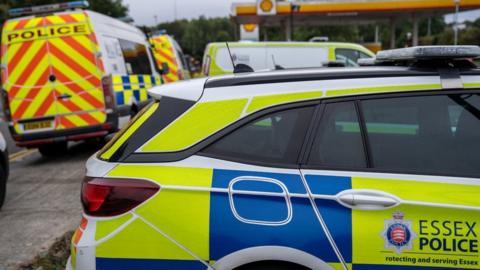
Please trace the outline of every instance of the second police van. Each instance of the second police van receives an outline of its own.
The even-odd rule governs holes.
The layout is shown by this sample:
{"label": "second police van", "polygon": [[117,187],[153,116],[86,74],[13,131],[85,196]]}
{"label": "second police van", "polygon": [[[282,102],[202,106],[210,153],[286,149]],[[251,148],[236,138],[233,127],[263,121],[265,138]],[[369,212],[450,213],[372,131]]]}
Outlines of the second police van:
{"label": "second police van", "polygon": [[216,270],[334,270],[480,269],[480,165],[478,155],[480,150],[480,70],[470,59],[480,57],[480,48],[475,46],[420,47],[379,52],[375,64],[371,67],[286,70],[222,76],[165,85],[149,90],[156,100],[119,136],[88,161],[86,175],[82,188],[83,218],[72,239],[71,256],[66,269],[85,270],[135,269]]}
{"label": "second police van", "polygon": [[138,28],[113,18],[88,10],[83,9],[89,6],[87,1],[65,3],[9,10],[11,17],[18,17],[6,21],[3,26],[1,50],[2,86],[5,114],[8,120],[13,139],[20,146],[38,148],[43,155],[52,155],[66,151],[67,142],[105,136],[121,127],[150,100],[146,91],[153,86],[161,84],[161,79],[156,70],[146,37]]}
{"label": "second police van", "polygon": [[176,81],[186,79],[190,79],[190,72],[188,63],[186,58],[181,48],[175,39],[171,36],[161,31],[157,32],[154,32],[149,39],[157,66],[164,71],[162,75],[162,78],[165,83],[175,82]]}

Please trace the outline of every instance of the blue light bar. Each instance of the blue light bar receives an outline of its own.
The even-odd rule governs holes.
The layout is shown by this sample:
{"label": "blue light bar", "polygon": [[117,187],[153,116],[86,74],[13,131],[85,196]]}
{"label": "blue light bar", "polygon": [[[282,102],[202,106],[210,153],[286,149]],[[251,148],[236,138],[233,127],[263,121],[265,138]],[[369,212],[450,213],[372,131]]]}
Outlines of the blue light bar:
{"label": "blue light bar", "polygon": [[376,62],[395,61],[427,60],[442,59],[471,59],[480,57],[480,46],[417,46],[415,47],[405,48],[381,51],[377,53],[376,58]]}
{"label": "blue light bar", "polygon": [[88,1],[76,1],[72,2],[54,4],[37,6],[21,8],[13,8],[8,11],[10,17],[15,17],[27,15],[31,15],[65,10],[79,8],[88,8],[89,6]]}

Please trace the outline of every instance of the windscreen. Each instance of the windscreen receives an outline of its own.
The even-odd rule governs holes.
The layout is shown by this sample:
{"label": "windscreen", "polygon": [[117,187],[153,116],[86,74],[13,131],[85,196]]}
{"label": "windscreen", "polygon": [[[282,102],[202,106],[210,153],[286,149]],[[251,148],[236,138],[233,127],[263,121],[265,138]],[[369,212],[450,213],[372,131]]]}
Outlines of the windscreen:
{"label": "windscreen", "polygon": [[[273,46],[271,47],[238,47],[230,48],[235,64],[243,63],[251,67],[256,71],[263,70],[274,70],[276,65],[278,68],[290,69],[295,68],[304,68],[321,67],[324,63],[328,61],[328,48],[301,46],[296,47],[288,46]],[[232,62],[228,52],[227,48],[219,48],[216,55],[216,62],[218,66],[227,71],[232,71],[233,69]]]}

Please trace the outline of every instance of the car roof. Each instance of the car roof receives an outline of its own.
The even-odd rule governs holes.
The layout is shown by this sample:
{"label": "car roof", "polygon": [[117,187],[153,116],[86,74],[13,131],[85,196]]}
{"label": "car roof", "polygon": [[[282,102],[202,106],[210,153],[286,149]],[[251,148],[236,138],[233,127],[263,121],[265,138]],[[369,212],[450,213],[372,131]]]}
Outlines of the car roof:
{"label": "car roof", "polygon": [[[269,71],[235,74],[211,77],[191,80],[155,87],[148,92],[157,99],[166,96],[194,101],[205,100],[206,97],[217,99],[232,99],[245,97],[247,91],[249,97],[265,95],[271,89],[279,89],[280,94],[314,91],[320,87],[322,91],[340,89],[358,89],[354,94],[369,94],[373,92],[378,92],[375,88],[389,86],[399,86],[397,91],[390,87],[389,92],[415,90],[414,85],[436,89],[442,89],[442,79],[437,68],[416,68],[401,66],[374,66],[370,67],[336,68],[319,68]],[[465,84],[470,84],[476,81],[480,82],[480,69],[465,69],[460,71]],[[410,86],[403,90],[401,86]],[[290,89],[282,89],[289,85]]]}
{"label": "car roof", "polygon": [[230,74],[221,76],[209,77],[204,87],[209,88],[229,86],[234,86],[250,84],[256,84],[275,83],[301,81],[312,80],[318,80],[363,77],[391,76],[400,72],[405,75],[408,74],[421,74],[417,71],[412,71],[405,67],[398,67],[394,66],[388,67],[382,67],[375,66],[371,67],[344,67],[322,68],[315,67],[313,68],[288,69],[280,70],[270,70],[248,73]]}
{"label": "car roof", "polygon": [[[318,42],[296,41],[240,41],[236,42],[228,42],[229,47],[254,47],[275,46],[298,47],[339,47],[346,48],[346,47],[366,49],[365,47],[359,44],[354,43],[342,42]],[[226,42],[213,42],[208,44],[208,46],[226,47]]]}

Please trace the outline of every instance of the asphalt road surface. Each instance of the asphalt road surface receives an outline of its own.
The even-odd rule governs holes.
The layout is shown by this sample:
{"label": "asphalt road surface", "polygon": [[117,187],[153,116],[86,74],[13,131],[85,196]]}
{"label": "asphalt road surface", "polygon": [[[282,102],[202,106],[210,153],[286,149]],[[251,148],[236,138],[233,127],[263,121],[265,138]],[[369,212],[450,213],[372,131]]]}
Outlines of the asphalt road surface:
{"label": "asphalt road surface", "polygon": [[[102,145],[91,143],[77,143],[70,146],[68,153],[64,156],[53,158],[43,158],[37,150],[20,149],[10,145],[10,175],[7,187],[6,201],[0,212],[0,270],[7,269],[16,264],[30,260],[39,253],[48,249],[57,237],[61,236],[67,231],[75,229],[79,222],[81,217],[80,188],[84,173],[84,165],[89,156],[99,149]],[[6,128],[0,124],[0,131],[4,132]],[[7,131],[5,138],[10,138]]]}

